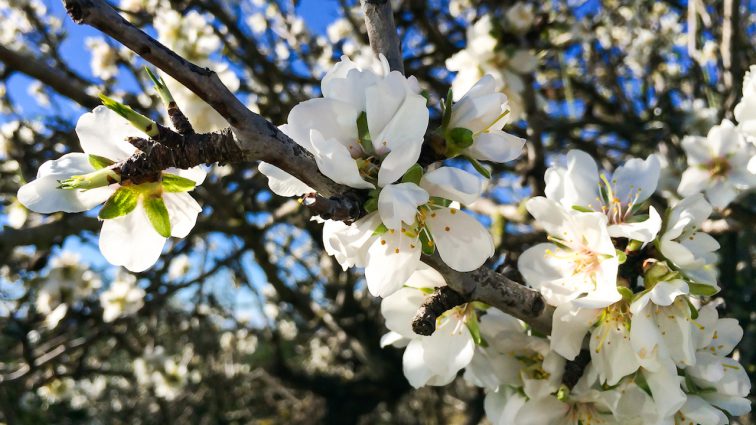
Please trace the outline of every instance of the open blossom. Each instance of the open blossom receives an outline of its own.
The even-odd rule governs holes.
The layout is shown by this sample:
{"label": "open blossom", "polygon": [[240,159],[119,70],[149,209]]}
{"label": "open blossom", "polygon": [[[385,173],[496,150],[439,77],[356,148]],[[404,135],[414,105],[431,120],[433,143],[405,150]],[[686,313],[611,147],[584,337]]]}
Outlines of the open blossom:
{"label": "open blossom", "polygon": [[531,72],[536,68],[537,60],[535,56],[526,50],[521,49],[510,52],[504,49],[497,49],[498,40],[492,35],[493,27],[491,15],[487,14],[467,29],[467,46],[446,60],[446,65],[449,70],[458,72],[452,83],[452,89],[456,96],[460,96],[472,87],[482,77],[487,74],[492,75],[496,82],[508,99],[511,112],[511,119],[516,120],[522,117],[524,112],[523,93],[525,89],[525,84],[521,74],[526,74]]}
{"label": "open blossom", "polygon": [[466,325],[466,321],[472,319],[468,316],[475,314],[471,304],[465,304],[454,308],[446,312],[438,319],[435,332],[429,336],[416,335],[411,326],[412,320],[418,309],[430,294],[427,290],[432,290],[446,285],[440,274],[424,265],[408,279],[407,285],[384,299],[381,305],[381,311],[391,332],[382,338],[382,346],[393,344],[400,346],[406,346],[403,358],[403,367],[404,373],[411,385],[416,388],[426,385],[446,385],[456,377],[458,371],[467,366],[473,358],[475,346],[472,336]]}
{"label": "open blossom", "polygon": [[716,282],[717,272],[716,267],[717,257],[716,252],[721,245],[711,236],[701,231],[702,223],[708,218],[712,211],[712,207],[704,198],[702,194],[696,194],[682,200],[672,208],[665,221],[664,230],[658,239],[658,246],[661,254],[683,273],[687,277],[697,283],[708,285],[717,290],[719,289]]}
{"label": "open blossom", "polygon": [[[194,225],[201,206],[186,192],[204,180],[205,171],[199,168],[189,170],[167,169],[162,174],[163,182],[122,185],[114,181],[114,172],[102,167],[103,163],[112,163],[127,159],[137,150],[125,140],[129,137],[141,137],[141,133],[122,117],[104,106],[99,106],[79,119],[76,129],[84,153],[69,153],[58,159],[45,162],[38,171],[37,178],[19,189],[18,198],[21,203],[32,211],[42,213],[87,211],[103,203],[109,213],[103,224],[99,244],[102,254],[111,264],[121,265],[134,272],[143,271],[155,263],[159,257],[168,236],[184,238]],[[89,176],[99,176],[105,183],[86,187],[62,188],[62,181],[82,181]],[[166,185],[168,181],[181,182],[183,186],[177,189]]]}
{"label": "open blossom", "polygon": [[497,91],[495,79],[490,75],[484,75],[460,100],[453,104],[450,120],[448,124],[448,129],[461,128],[469,129],[473,134],[473,144],[464,150],[463,154],[476,159],[497,162],[504,162],[512,160],[521,155],[525,140],[502,131],[503,126],[508,122],[509,107],[506,95]]}
{"label": "open blossom", "polygon": [[583,151],[572,150],[567,153],[567,163],[564,167],[556,165],[549,168],[545,175],[546,186],[545,191],[547,198],[560,203],[566,208],[581,207],[606,214],[609,224],[608,230],[611,237],[623,237],[644,242],[650,242],[655,238],[661,226],[661,217],[653,207],[649,207],[647,218],[643,219],[638,213],[644,202],[653,194],[656,189],[660,173],[660,159],[655,155],[651,155],[645,160],[634,158],[617,168],[610,177],[605,173],[600,174],[594,159]]}
{"label": "open blossom", "polygon": [[549,304],[556,306],[575,300],[577,306],[596,308],[605,307],[622,298],[616,288],[617,274],[619,262],[607,228],[607,217],[601,213],[585,213],[566,209],[556,202],[540,196],[529,200],[526,205],[528,210],[535,218],[537,223],[545,229],[553,243],[542,243],[528,249],[519,257],[518,266],[527,284],[539,290]]}
{"label": "open blossom", "polygon": [[99,278],[81,265],[79,256],[69,252],[63,252],[51,261],[52,270],[39,289],[35,303],[36,310],[45,316],[45,325],[50,328],[55,328],[65,316],[70,306],[87,297],[101,284]]}
{"label": "open blossom", "polygon": [[738,123],[739,129],[745,134],[752,138],[752,142],[756,144],[756,65],[751,65],[749,69],[745,74],[743,82],[743,96],[740,102],[734,107],[734,116]]}
{"label": "open blossom", "polygon": [[[443,261],[457,271],[471,271],[481,266],[494,252],[493,241],[489,232],[474,218],[459,210],[459,206],[448,202],[471,203],[480,196],[482,185],[477,177],[460,169],[449,167],[441,167],[422,176],[418,185],[407,183],[388,186],[382,189],[378,199],[377,212],[371,213],[351,225],[338,222],[326,222],[323,232],[325,250],[337,259],[343,267],[364,266],[368,288],[373,295],[385,297],[399,289],[419,265],[424,243],[427,249],[437,249]],[[438,202],[442,197],[446,202]],[[382,224],[382,231],[377,231]]]}
{"label": "open blossom", "polygon": [[100,296],[100,302],[103,308],[103,321],[110,322],[120,317],[132,315],[142,307],[145,294],[144,290],[136,285],[136,277],[127,273],[119,273],[117,279],[113,281],[107,291],[103,292]]}
{"label": "open blossom", "polygon": [[725,119],[721,124],[711,128],[707,137],[693,136],[687,136],[681,141],[687,157],[688,167],[683,173],[678,190],[681,196],[688,196],[703,192],[708,200],[715,208],[723,209],[738,196],[740,192],[756,187],[756,175],[748,169],[749,162],[754,152],[754,145],[746,143],[745,139],[731,121]]}
{"label": "open blossom", "polygon": [[748,376],[741,364],[728,356],[743,337],[743,330],[735,319],[728,318],[720,319],[713,305],[709,304],[700,308],[694,340],[696,349],[695,364],[684,369],[684,373],[687,378],[684,382],[689,402],[682,409],[682,414],[705,425],[716,425],[729,423],[722,411],[734,416],[744,415],[750,411],[750,402],[747,398],[750,392],[751,384]]}
{"label": "open blossom", "polygon": [[[388,185],[399,179],[418,159],[427,127],[429,114],[424,97],[419,94],[419,87],[414,77],[407,78],[397,71],[390,72],[385,58],[381,56],[382,71],[378,72],[368,68],[362,69],[345,57],[328,72],[320,84],[324,98],[310,99],[295,106],[290,112],[287,124],[280,128],[298,144],[313,154],[321,172],[336,182],[359,189],[371,189]],[[260,171],[266,173],[274,166],[267,166]],[[302,186],[291,182],[287,187]],[[276,171],[277,176],[283,176],[282,172]]]}

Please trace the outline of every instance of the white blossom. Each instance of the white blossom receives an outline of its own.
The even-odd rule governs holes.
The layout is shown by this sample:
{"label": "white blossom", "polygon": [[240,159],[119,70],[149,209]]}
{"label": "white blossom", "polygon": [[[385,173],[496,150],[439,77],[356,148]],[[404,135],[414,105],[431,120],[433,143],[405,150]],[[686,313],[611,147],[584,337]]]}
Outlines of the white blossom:
{"label": "white blossom", "polygon": [[110,322],[118,318],[133,315],[143,306],[144,302],[145,291],[136,285],[137,280],[134,275],[126,273],[119,273],[116,279],[111,284],[109,288],[100,295],[100,302],[103,308],[103,321]]}

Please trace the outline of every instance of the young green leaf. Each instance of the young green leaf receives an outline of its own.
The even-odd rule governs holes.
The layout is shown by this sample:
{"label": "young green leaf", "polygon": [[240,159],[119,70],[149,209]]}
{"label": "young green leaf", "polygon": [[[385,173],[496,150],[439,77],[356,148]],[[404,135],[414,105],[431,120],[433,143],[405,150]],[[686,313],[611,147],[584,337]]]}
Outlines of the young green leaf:
{"label": "young green leaf", "polygon": [[697,283],[689,283],[688,285],[691,294],[701,296],[712,296],[718,293],[720,291],[715,287],[710,285]]}
{"label": "young green leaf", "polygon": [[163,174],[162,179],[162,185],[163,189],[167,192],[184,192],[189,191],[195,188],[196,182],[190,179],[182,177],[177,175],[171,174]]}
{"label": "young green leaf", "polygon": [[401,179],[402,183],[410,183],[419,184],[420,181],[423,175],[423,171],[422,167],[418,164],[414,164],[414,165],[410,167]]}
{"label": "young green leaf", "polygon": [[153,194],[145,194],[143,197],[143,202],[149,221],[160,235],[167,238],[171,235],[171,227],[168,212],[164,202],[161,196],[157,196]]}
{"label": "young green leaf", "polygon": [[492,178],[491,177],[490,171],[487,169],[475,159],[467,156],[463,156],[463,158],[467,160],[474,167],[476,171],[488,179]]}
{"label": "young green leaf", "polygon": [[138,197],[137,193],[129,188],[125,187],[120,187],[105,203],[97,216],[101,219],[111,219],[123,216],[133,211],[137,205]]}
{"label": "young green leaf", "polygon": [[372,142],[371,136],[369,131],[366,112],[362,112],[358,117],[356,122],[358,131],[358,138],[364,152],[368,155],[372,155],[375,151]]}
{"label": "young green leaf", "polygon": [[96,169],[94,170],[99,170],[107,167],[115,163],[113,161],[107,158],[95,155],[89,154],[88,159],[89,163]]}

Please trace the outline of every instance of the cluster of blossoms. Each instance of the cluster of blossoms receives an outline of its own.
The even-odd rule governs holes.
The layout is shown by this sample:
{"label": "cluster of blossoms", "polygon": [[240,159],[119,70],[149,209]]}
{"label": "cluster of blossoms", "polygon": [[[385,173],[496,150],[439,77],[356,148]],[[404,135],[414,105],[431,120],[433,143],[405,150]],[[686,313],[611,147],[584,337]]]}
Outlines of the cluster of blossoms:
{"label": "cluster of blossoms", "polygon": [[706,137],[696,136],[686,136],[681,143],[686,154],[688,167],[683,173],[677,190],[681,196],[688,196],[698,193],[704,193],[709,202],[717,209],[723,209],[742,193],[756,187],[756,114],[756,103],[753,98],[756,94],[756,64],[746,74],[743,84],[743,98],[735,108],[734,113],[738,126],[726,119],[711,128]]}
{"label": "cluster of blossoms", "polygon": [[167,355],[163,347],[159,346],[152,348],[148,348],[142,357],[134,360],[133,364],[134,374],[140,386],[152,388],[157,397],[167,400],[173,400],[181,394],[184,387],[190,383],[199,381],[202,377],[195,371],[191,371],[188,366],[193,356],[192,347],[187,347],[181,355]]}
{"label": "cluster of blossoms", "polygon": [[92,272],[82,267],[79,256],[69,252],[64,252],[52,260],[50,272],[43,284],[39,287],[35,305],[37,312],[45,316],[45,325],[50,329],[55,328],[66,315],[70,306],[75,305],[90,295],[101,285],[99,278]]}
{"label": "cluster of blossoms", "polygon": [[[404,374],[414,387],[449,384],[463,368],[466,381],[487,390],[485,406],[488,417],[495,424],[629,424],[695,423],[709,425],[728,423],[728,417],[748,413],[750,382],[744,368],[729,355],[744,334],[735,319],[720,319],[713,304],[704,301],[718,291],[715,268],[717,241],[699,229],[713,210],[700,193],[684,199],[662,216],[647,201],[655,190],[660,171],[660,161],[654,154],[644,160],[632,159],[611,173],[600,173],[593,159],[581,151],[570,151],[564,165],[553,166],[546,172],[546,196],[528,200],[527,209],[549,236],[549,242],[531,247],[520,256],[518,267],[528,285],[538,290],[555,310],[550,338],[539,334],[525,324],[497,310],[474,301],[450,309],[437,319],[435,333],[427,337],[415,334],[409,324],[426,299],[445,285],[442,275],[422,267],[407,280],[405,286],[382,301],[382,311],[390,332],[383,337],[382,344],[404,347]],[[579,376],[568,377],[567,361],[579,361],[579,356],[588,364]]]}
{"label": "cluster of blossoms", "polygon": [[[364,267],[368,288],[373,295],[385,297],[399,290],[419,266],[421,253],[430,254],[436,251],[448,265],[458,271],[470,271],[479,267],[493,254],[494,246],[489,232],[476,220],[459,209],[461,205],[469,205],[482,194],[484,183],[478,176],[456,167],[430,165],[426,171],[417,163],[428,127],[429,111],[416,80],[390,71],[384,57],[374,68],[361,68],[345,57],[322,80],[323,97],[305,101],[293,108],[282,130],[301,146],[313,154],[321,172],[334,181],[358,189],[369,189],[369,198],[363,207],[368,214],[351,224],[328,220],[324,225],[324,244],[328,253],[334,256],[344,269],[354,266]],[[524,140],[501,131],[508,113],[506,96],[497,92],[495,80],[488,76],[483,78],[455,104],[447,98],[442,127],[437,131],[445,139],[444,156],[465,158],[483,173],[487,173],[478,161],[506,162],[520,156]],[[268,177],[271,190],[282,196],[306,195],[315,191],[274,165],[263,163],[258,169]]]}

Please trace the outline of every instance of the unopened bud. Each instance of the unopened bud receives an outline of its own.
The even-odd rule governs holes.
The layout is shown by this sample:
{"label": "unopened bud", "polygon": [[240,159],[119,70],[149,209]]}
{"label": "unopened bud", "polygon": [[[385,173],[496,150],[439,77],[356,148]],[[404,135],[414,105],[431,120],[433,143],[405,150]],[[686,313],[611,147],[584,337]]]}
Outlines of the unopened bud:
{"label": "unopened bud", "polygon": [[91,189],[108,186],[115,183],[119,183],[121,179],[119,174],[115,172],[112,168],[102,168],[102,169],[83,175],[75,175],[63,180],[59,180],[59,189],[73,190],[74,189]]}

